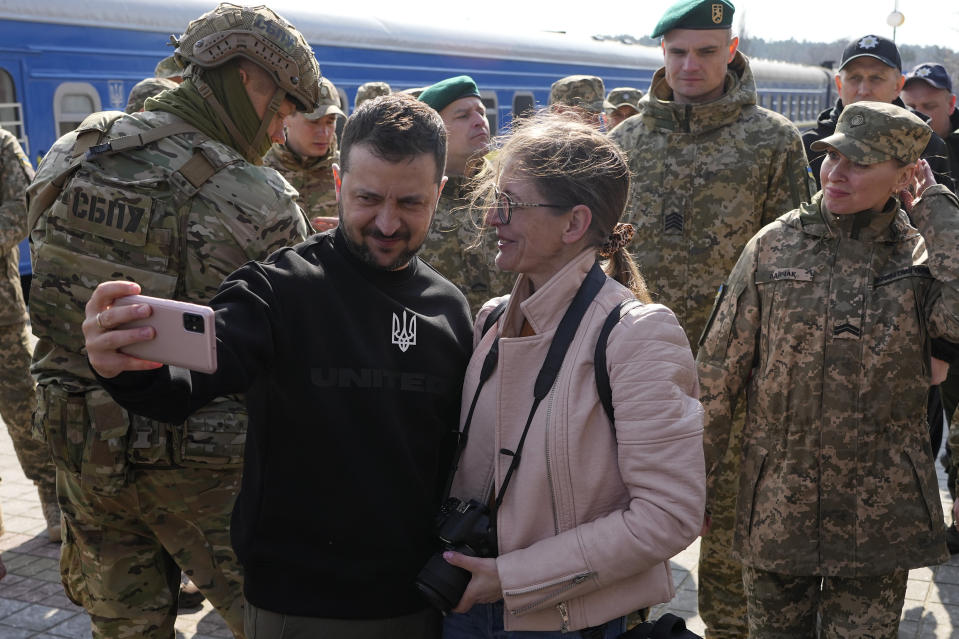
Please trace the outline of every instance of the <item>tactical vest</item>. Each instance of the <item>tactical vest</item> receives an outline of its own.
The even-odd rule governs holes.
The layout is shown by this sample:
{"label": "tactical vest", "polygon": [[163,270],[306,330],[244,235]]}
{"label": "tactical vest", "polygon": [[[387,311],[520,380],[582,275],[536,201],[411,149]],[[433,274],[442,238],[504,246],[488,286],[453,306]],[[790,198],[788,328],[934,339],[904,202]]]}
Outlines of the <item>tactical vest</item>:
{"label": "tactical vest", "polygon": [[[183,122],[154,128],[121,112],[101,112],[87,117],[78,127],[70,164],[32,196],[29,207],[29,228],[43,230],[42,240],[34,243],[35,272],[31,286],[31,302],[34,334],[74,353],[81,353],[85,343],[80,327],[85,315],[84,304],[100,281],[123,279],[139,282],[145,294],[165,298],[178,298],[183,289],[191,199],[210,178],[234,161],[224,161],[222,152],[214,152],[204,135],[182,158],[165,155],[161,163],[150,162],[147,152],[117,155],[143,148],[161,138],[198,130]],[[112,401],[103,389],[77,393],[56,385],[39,386],[35,426],[46,437],[58,467],[80,475],[82,484],[104,494],[113,494],[126,483],[130,464],[179,467],[238,468],[242,463],[247,417],[235,399],[218,399],[180,426],[171,426],[128,413]],[[109,135],[119,120],[141,130],[135,135]]]}
{"label": "tactical vest", "polygon": [[87,117],[78,128],[72,164],[52,181],[30,202],[30,226],[45,225],[45,240],[35,246],[35,273],[31,287],[35,333],[77,353],[83,348],[83,337],[79,329],[84,317],[83,303],[100,281],[126,279],[139,283],[147,295],[166,298],[175,297],[182,285],[178,280],[186,258],[186,227],[190,200],[200,187],[225,165],[215,165],[203,151],[202,141],[193,151],[192,156],[171,167],[132,161],[123,163],[129,170],[117,171],[118,163],[109,161],[115,154],[140,148],[163,137],[197,130],[185,123],[145,130],[142,134],[108,139],[109,132],[119,118],[131,118],[119,112],[100,112]]}

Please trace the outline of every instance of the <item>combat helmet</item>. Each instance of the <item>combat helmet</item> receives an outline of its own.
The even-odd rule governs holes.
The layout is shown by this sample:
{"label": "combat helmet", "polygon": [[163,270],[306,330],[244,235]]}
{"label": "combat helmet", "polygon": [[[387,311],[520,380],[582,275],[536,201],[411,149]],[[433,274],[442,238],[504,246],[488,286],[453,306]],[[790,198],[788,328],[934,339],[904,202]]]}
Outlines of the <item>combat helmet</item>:
{"label": "combat helmet", "polygon": [[271,9],[263,5],[248,7],[224,2],[199,18],[190,22],[184,34],[179,38],[171,37],[176,49],[175,54],[182,67],[192,64],[203,69],[216,67],[236,57],[244,57],[256,63],[270,73],[274,80],[297,105],[298,110],[312,112],[318,105],[318,84],[320,69],[310,46],[301,33]]}

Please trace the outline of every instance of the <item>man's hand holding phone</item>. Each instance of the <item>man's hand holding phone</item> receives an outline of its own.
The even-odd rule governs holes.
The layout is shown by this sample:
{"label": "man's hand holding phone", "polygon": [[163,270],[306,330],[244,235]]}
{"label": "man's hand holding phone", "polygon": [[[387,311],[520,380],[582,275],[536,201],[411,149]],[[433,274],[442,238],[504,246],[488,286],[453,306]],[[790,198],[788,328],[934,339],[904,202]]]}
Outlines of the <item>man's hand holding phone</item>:
{"label": "man's hand holding phone", "polygon": [[212,308],[170,300],[140,296],[140,285],[126,281],[114,281],[99,284],[87,304],[82,328],[86,342],[87,354],[92,367],[104,378],[111,378],[123,372],[149,370],[170,364],[209,373],[216,371],[216,347]]}

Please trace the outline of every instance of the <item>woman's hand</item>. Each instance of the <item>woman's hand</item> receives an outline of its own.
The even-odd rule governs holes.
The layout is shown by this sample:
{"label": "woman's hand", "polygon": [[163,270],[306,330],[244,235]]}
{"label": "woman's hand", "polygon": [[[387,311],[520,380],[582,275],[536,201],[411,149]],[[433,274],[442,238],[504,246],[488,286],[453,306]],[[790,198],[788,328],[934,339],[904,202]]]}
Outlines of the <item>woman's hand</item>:
{"label": "woman's hand", "polygon": [[85,308],[85,319],[82,324],[82,330],[86,343],[87,355],[91,365],[98,374],[105,378],[111,378],[125,371],[158,369],[162,364],[141,359],[119,352],[120,348],[139,342],[147,341],[154,338],[155,334],[153,327],[142,327],[119,330],[112,330],[116,327],[134,320],[149,317],[153,310],[146,304],[137,304],[113,307],[114,301],[119,298],[140,293],[141,289],[138,284],[127,281],[102,282],[95,290]]}
{"label": "woman's hand", "polygon": [[451,612],[464,613],[468,611],[477,603],[493,603],[503,598],[501,582],[499,577],[495,559],[474,557],[451,551],[443,552],[444,559],[452,565],[471,571],[472,577],[460,601]]}
{"label": "woman's hand", "polygon": [[920,198],[925,190],[936,183],[934,175],[928,163],[925,159],[919,159],[911,181],[908,187],[900,191],[899,195],[904,207],[907,212],[911,212],[916,200]]}

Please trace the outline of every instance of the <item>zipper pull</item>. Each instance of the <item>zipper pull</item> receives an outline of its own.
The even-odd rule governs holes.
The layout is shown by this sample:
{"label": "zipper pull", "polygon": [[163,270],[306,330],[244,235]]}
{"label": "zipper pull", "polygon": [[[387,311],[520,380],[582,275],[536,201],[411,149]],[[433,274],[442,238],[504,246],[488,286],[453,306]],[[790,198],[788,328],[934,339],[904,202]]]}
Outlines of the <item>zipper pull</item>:
{"label": "zipper pull", "polygon": [[561,630],[562,634],[568,632],[569,628],[569,615],[568,608],[566,602],[561,602],[556,605],[562,620]]}

